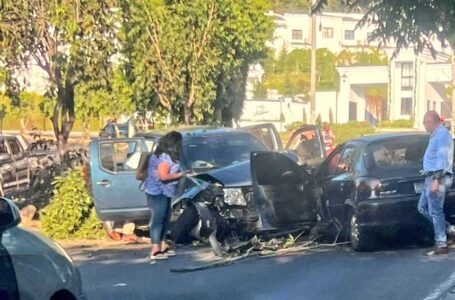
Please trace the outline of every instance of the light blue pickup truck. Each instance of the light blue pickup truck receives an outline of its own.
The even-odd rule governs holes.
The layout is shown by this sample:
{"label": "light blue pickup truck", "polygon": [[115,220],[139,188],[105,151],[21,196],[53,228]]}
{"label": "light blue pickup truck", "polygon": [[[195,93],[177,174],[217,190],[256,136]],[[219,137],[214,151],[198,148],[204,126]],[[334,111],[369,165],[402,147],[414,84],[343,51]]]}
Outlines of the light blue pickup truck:
{"label": "light blue pickup truck", "polygon": [[[214,181],[222,185],[225,197],[224,202],[236,203],[239,218],[248,215],[249,203],[253,197],[250,163],[250,156],[252,152],[270,151],[285,152],[294,156],[296,160],[308,162],[315,161],[321,161],[325,156],[325,149],[320,131],[316,126],[306,126],[294,132],[286,147],[283,147],[280,137],[275,127],[271,123],[254,126],[238,129],[226,128],[204,127],[177,129],[183,136],[183,146],[181,161],[182,168],[191,170],[194,176],[200,179]],[[132,221],[139,225],[148,223],[150,210],[147,204],[145,193],[139,189],[140,182],[134,178],[141,153],[153,151],[159,140],[167,131],[152,131],[147,133],[141,133],[131,138],[101,139],[93,140],[90,145],[90,185],[98,217],[103,221]],[[314,136],[314,146],[312,151],[300,151],[302,138],[305,134]],[[188,189],[187,180],[182,180],[179,184],[178,196],[173,200],[173,205],[182,200],[180,196]]]}

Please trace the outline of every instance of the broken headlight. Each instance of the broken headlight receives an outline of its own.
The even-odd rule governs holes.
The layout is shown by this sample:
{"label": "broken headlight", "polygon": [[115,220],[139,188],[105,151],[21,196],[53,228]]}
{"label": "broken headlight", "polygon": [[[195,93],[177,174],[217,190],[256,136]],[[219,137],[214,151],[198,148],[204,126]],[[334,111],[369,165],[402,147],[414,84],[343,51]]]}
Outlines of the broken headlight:
{"label": "broken headlight", "polygon": [[235,206],[246,206],[247,204],[241,188],[225,188],[224,190],[223,188],[224,196],[224,202],[226,205]]}

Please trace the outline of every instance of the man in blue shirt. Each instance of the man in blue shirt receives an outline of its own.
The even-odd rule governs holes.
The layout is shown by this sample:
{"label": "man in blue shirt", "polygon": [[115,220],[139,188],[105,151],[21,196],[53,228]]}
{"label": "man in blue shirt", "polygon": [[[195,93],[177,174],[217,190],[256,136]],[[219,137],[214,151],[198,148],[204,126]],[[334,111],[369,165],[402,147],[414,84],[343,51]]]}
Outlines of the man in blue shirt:
{"label": "man in blue shirt", "polygon": [[453,151],[453,142],[452,137],[449,132],[440,122],[440,117],[436,111],[428,111],[424,117],[424,125],[426,130],[430,135],[429,143],[425,152],[423,160],[423,170],[426,176],[424,188],[421,195],[418,206],[419,212],[427,218],[433,224],[435,236],[436,245],[435,249],[425,254],[427,255],[443,255],[448,253],[447,240],[447,234],[452,235],[452,226],[445,220],[445,216],[443,211],[446,189],[452,185]]}

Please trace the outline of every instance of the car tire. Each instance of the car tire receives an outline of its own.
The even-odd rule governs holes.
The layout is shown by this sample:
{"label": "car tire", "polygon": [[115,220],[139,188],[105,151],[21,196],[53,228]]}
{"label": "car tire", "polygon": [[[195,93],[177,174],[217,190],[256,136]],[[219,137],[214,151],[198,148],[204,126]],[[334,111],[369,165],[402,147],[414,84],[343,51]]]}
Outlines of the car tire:
{"label": "car tire", "polygon": [[194,239],[190,235],[191,230],[196,226],[198,221],[199,221],[199,217],[198,213],[196,209],[193,205],[187,205],[182,214],[178,218],[172,228],[171,233],[171,238],[175,243],[180,244],[185,244],[189,243]]}
{"label": "car tire", "polygon": [[359,225],[358,220],[357,214],[351,210],[348,214],[348,219],[347,217],[348,222],[347,226],[348,230],[348,236],[350,240],[352,248],[356,251],[360,252],[367,251],[373,251],[376,247],[376,243],[370,234],[366,233],[364,229]]}

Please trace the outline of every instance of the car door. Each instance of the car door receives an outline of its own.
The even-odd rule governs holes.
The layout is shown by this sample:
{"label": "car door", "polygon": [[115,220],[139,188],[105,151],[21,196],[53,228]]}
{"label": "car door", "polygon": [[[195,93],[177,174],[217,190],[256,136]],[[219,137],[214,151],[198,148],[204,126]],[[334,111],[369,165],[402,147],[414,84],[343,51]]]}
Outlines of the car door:
{"label": "car door", "polygon": [[140,188],[140,181],[136,180],[135,176],[141,153],[147,150],[144,138],[124,138],[122,139],[103,139],[93,141],[90,146],[90,170],[92,190],[95,206],[99,217],[103,220],[135,220],[148,218],[149,211],[145,193]]}
{"label": "car door", "polygon": [[342,145],[335,150],[324,162],[319,171],[318,178],[318,185],[322,190],[322,200],[328,212],[331,219],[335,218],[344,223],[345,211],[345,203],[348,198],[352,200],[355,189],[355,167],[359,157],[360,151],[359,147],[356,145]]}
{"label": "car door", "polygon": [[312,191],[309,187],[311,182],[311,176],[300,166],[296,162],[286,155],[282,153],[272,152],[253,152],[251,155],[251,171],[254,197],[261,220],[263,229],[270,229],[294,226],[300,224],[312,224],[316,222],[318,213],[317,209],[317,205],[312,196]]}
{"label": "car door", "polygon": [[285,147],[286,150],[292,151],[297,155],[299,160],[299,164],[303,164],[306,163],[310,165],[319,165],[326,156],[325,146],[323,140],[322,134],[318,127],[312,125],[308,125],[300,128],[294,132]]}
{"label": "car door", "polygon": [[248,132],[254,136],[264,144],[269,150],[274,151],[282,151],[283,149],[282,141],[276,128],[273,124],[269,123],[265,123],[267,124],[262,124],[250,126],[242,127],[238,129]]}
{"label": "car door", "polygon": [[28,159],[25,154],[24,150],[19,142],[16,137],[8,137],[7,142],[15,165],[17,185],[23,184],[29,182],[29,166]]}

